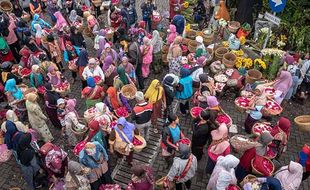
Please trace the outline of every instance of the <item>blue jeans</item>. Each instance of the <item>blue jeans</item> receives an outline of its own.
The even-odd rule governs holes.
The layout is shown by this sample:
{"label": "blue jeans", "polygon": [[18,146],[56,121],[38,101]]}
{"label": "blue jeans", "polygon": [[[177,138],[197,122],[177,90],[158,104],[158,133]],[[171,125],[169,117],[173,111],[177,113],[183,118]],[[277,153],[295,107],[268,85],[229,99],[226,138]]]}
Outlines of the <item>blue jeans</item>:
{"label": "blue jeans", "polygon": [[285,98],[286,99],[288,100],[292,98],[291,97],[295,95],[297,91],[299,80],[300,79],[296,76],[293,76],[292,79],[292,85],[286,95]]}
{"label": "blue jeans", "polygon": [[147,22],[146,23],[148,32],[151,32],[152,30],[152,22],[151,18],[143,18],[143,21]]}

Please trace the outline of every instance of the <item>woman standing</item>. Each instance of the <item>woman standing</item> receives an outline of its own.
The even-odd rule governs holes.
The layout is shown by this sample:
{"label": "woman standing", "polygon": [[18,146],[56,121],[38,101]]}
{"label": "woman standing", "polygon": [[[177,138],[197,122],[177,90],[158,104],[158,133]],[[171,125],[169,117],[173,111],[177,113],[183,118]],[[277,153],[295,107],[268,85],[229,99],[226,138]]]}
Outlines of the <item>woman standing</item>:
{"label": "woman standing", "polygon": [[44,84],[44,79],[43,74],[42,74],[39,66],[37,65],[33,65],[32,68],[32,73],[30,75],[30,86],[36,88],[42,87]]}
{"label": "woman standing", "polygon": [[67,22],[63,16],[60,11],[58,11],[54,13],[54,15],[56,19],[56,23],[54,27],[52,28],[55,29],[58,31],[63,31],[64,27],[68,27],[69,26]]}
{"label": "woman standing", "polygon": [[117,75],[116,69],[115,65],[116,65],[114,61],[113,60],[112,56],[108,55],[110,56],[105,57],[102,68],[103,71],[105,76],[105,84],[109,87],[113,86],[114,80],[114,79]]}
{"label": "woman standing", "polygon": [[47,72],[48,81],[51,85],[56,86],[60,84],[61,84],[62,80],[62,73],[56,69],[54,65],[50,65],[48,68],[48,74]]}
{"label": "woman standing", "polygon": [[133,174],[131,180],[126,189],[127,190],[148,190],[153,189],[154,181],[153,171],[151,166],[136,164],[131,169],[131,170]]}
{"label": "woman standing", "polygon": [[209,181],[207,186],[207,190],[224,189],[225,189],[231,184],[237,185],[237,179],[235,175],[235,169],[238,165],[239,163],[239,159],[234,156],[230,154],[224,157],[222,156],[218,157],[216,165],[212,173]]}
{"label": "woman standing", "polygon": [[162,155],[165,159],[168,165],[168,167],[172,164],[173,160],[172,160],[175,154],[175,153],[178,149],[178,148],[176,144],[179,141],[184,138],[184,134],[182,132],[180,128],[179,119],[176,114],[172,113],[170,113],[168,118],[169,124],[166,125],[163,130],[162,135],[161,145],[162,151]]}
{"label": "woman standing", "polygon": [[33,93],[29,93],[26,97],[26,106],[28,113],[28,118],[31,125],[33,129],[35,129],[40,135],[43,139],[44,142],[50,142],[54,140],[54,139],[46,123],[47,118],[43,113],[40,107],[37,102],[37,95]]}
{"label": "woman standing", "polygon": [[110,152],[113,153],[116,151],[117,156],[120,157],[126,156],[126,160],[128,164],[128,165],[132,165],[133,153],[133,149],[132,151],[133,146],[132,142],[134,137],[134,135],[139,135],[139,131],[135,126],[134,124],[128,122],[124,117],[120,117],[118,120],[117,124],[111,132],[109,138]]}
{"label": "woman standing", "polygon": [[40,0],[30,0],[29,9],[30,7],[30,13],[33,15],[37,14],[40,15],[42,11],[41,5],[39,1]]}
{"label": "woman standing", "polygon": [[279,76],[276,79],[276,81],[274,85],[275,93],[274,97],[276,102],[280,104],[281,104],[284,99],[286,99],[287,92],[288,92],[292,85],[292,75],[287,71],[281,71]]}
{"label": "woman standing", "polygon": [[11,126],[6,126],[9,125],[14,125],[14,128],[19,131],[25,133],[29,132],[29,130],[28,125],[24,125],[21,121],[18,120],[18,118],[13,110],[8,110],[5,115],[6,121],[3,122],[1,126],[1,131],[6,132],[7,130],[6,128]]}
{"label": "woman standing", "polygon": [[211,174],[217,162],[217,158],[220,156],[225,156],[229,154],[230,154],[231,148],[230,150],[230,145],[228,135],[228,129],[226,125],[227,124],[221,124],[219,127],[211,132],[212,140],[212,141],[208,148],[208,158],[207,169],[207,173]]}
{"label": "woman standing", "polygon": [[189,99],[192,97],[193,93],[193,89],[192,85],[193,81],[191,75],[190,77],[190,72],[188,69],[182,68],[181,68],[180,72],[181,78],[179,82],[179,86],[181,86],[184,88],[177,89],[176,96],[176,98],[180,100],[180,110],[183,115],[186,115],[189,111]]}
{"label": "woman standing", "polygon": [[59,119],[58,121],[57,112],[57,101],[60,97],[60,95],[56,92],[53,89],[51,84],[46,84],[45,87],[46,90],[44,95],[45,105],[45,110],[49,118],[52,123],[53,126],[60,129],[62,128]]}
{"label": "woman standing", "polygon": [[103,184],[111,184],[114,182],[113,181],[110,174],[108,166],[108,155],[106,149],[97,142],[88,142],[85,146],[85,147],[79,154],[79,160],[81,164],[90,169],[90,171],[87,175],[92,190],[97,190]]}
{"label": "woman standing", "polygon": [[177,36],[174,40],[172,44],[170,45],[168,53],[167,58],[169,62],[169,73],[174,74],[177,76],[180,76],[180,71],[181,67],[180,63],[182,58],[182,51],[181,46],[183,38],[181,36]]}
{"label": "woman standing", "polygon": [[126,73],[135,84],[136,78],[135,68],[130,62],[129,64],[128,58],[124,56],[123,58],[122,56],[121,62],[122,60],[120,67],[123,67],[124,68]]}
{"label": "woman standing", "polygon": [[72,131],[73,130],[78,131],[83,129],[86,127],[85,125],[80,123],[78,119],[79,119],[79,116],[76,110],[75,111],[76,101],[75,99],[68,99],[66,103],[66,108],[65,123],[66,125],[65,132],[68,137],[68,142],[70,146],[74,147],[78,142],[77,140],[78,140]]}
{"label": "woman standing", "polygon": [[82,98],[86,98],[86,105],[87,109],[91,108],[92,107],[97,103],[102,101],[104,94],[104,88],[96,84],[94,79],[93,77],[89,77],[87,80],[87,84],[88,86],[82,90]]}
{"label": "woman standing", "polygon": [[56,63],[57,67],[62,71],[64,71],[64,68],[62,62],[62,52],[58,41],[56,40],[55,40],[53,35],[48,35],[47,37],[48,45],[47,50],[48,48],[50,55],[51,53],[51,58],[54,63]]}
{"label": "woman standing", "polygon": [[152,37],[151,44],[153,47],[153,68],[156,74],[160,73],[162,68],[162,63],[161,61],[162,57],[162,53],[163,41],[161,37],[160,36],[159,32],[156,30],[154,30],[152,34]]}
{"label": "woman standing", "polygon": [[105,77],[103,72],[99,65],[97,65],[96,60],[94,58],[90,58],[88,62],[88,64],[83,71],[82,75],[85,81],[86,80],[90,77],[92,77],[99,76],[101,79],[103,83],[105,81]]}
{"label": "woman standing", "polygon": [[172,74],[168,75],[165,76],[163,82],[163,87],[166,101],[166,105],[165,116],[166,117],[169,115],[167,114],[174,111],[172,109],[171,106],[175,96],[176,91],[175,88],[176,83],[177,83],[175,79],[179,80],[178,79],[178,77]]}
{"label": "woman standing", "polygon": [[281,117],[277,123],[277,125],[273,127],[270,133],[274,137],[274,141],[276,141],[280,142],[279,144],[275,143],[272,144],[271,147],[275,147],[278,157],[284,152],[286,151],[289,138],[290,134],[291,123],[290,120],[284,117]]}
{"label": "woman standing", "polygon": [[101,52],[100,56],[101,54],[100,60],[103,61],[104,61],[107,56],[111,56],[113,58],[113,62],[115,62],[116,63],[118,59],[118,57],[117,52],[113,49],[112,49],[110,44],[109,43],[105,43],[104,48],[105,49]]}
{"label": "woman standing", "polygon": [[65,178],[65,186],[67,190],[91,190],[91,187],[86,175],[90,171],[87,169],[79,163],[72,160],[71,159],[68,163],[68,172]]}
{"label": "woman standing", "polygon": [[76,64],[78,67],[78,71],[82,84],[82,88],[85,88],[87,86],[87,82],[86,81],[83,77],[82,75],[84,70],[87,65],[89,59],[88,58],[88,53],[86,49],[82,49],[84,50],[81,50],[80,54],[76,63]]}
{"label": "woman standing", "polygon": [[112,112],[123,106],[126,107],[127,111],[130,112],[132,111],[132,109],[128,103],[127,99],[119,92],[113,87],[109,87],[107,90],[107,95],[104,101],[104,103],[108,106],[110,111]]}
{"label": "woman standing", "polygon": [[17,144],[17,148],[16,151],[17,155],[17,159],[19,160],[23,176],[28,186],[29,190],[35,190],[37,186],[42,185],[37,183],[36,182],[36,177],[39,173],[39,171],[41,168],[39,164],[39,159],[36,154],[35,150],[31,147],[30,142],[31,144],[31,138],[32,138],[30,133],[25,133],[20,136],[20,137]]}
{"label": "woman standing", "polygon": [[154,79],[151,83],[144,96],[146,100],[153,105],[153,109],[151,121],[152,121],[152,126],[154,126],[154,132],[157,133],[158,133],[157,119],[162,117],[162,109],[166,110],[166,102],[165,93],[163,88],[161,85],[160,81],[156,79]]}
{"label": "woman standing", "polygon": [[126,72],[124,68],[125,67],[119,66],[117,68],[117,74],[118,74],[114,79],[113,87],[119,91],[120,91],[123,86],[129,84],[133,84],[135,86],[134,84],[127,73]]}
{"label": "woman standing", "polygon": [[93,119],[88,123],[89,133],[87,137],[86,138],[86,142],[97,142],[103,147],[106,149],[108,148],[106,141],[104,132],[103,131],[100,127],[99,122],[97,120]]}
{"label": "woman standing", "polygon": [[78,57],[80,53],[80,51],[78,47],[71,45],[73,44],[69,41],[66,41],[66,44],[65,49],[63,54],[64,60],[64,61],[68,66],[71,71],[74,82],[75,82],[77,75],[77,67],[76,63],[78,59]]}
{"label": "woman standing", "polygon": [[70,29],[71,34],[70,36],[70,40],[74,46],[81,48],[85,48],[86,50],[86,43],[84,38],[82,34],[78,30],[75,26],[71,26]]}
{"label": "woman standing", "polygon": [[150,69],[149,69],[151,62],[152,64],[153,58],[153,44],[152,46],[151,41],[148,37],[144,37],[143,40],[143,44],[140,48],[140,50],[142,54],[142,75],[145,79],[146,78],[148,77],[150,73]]}

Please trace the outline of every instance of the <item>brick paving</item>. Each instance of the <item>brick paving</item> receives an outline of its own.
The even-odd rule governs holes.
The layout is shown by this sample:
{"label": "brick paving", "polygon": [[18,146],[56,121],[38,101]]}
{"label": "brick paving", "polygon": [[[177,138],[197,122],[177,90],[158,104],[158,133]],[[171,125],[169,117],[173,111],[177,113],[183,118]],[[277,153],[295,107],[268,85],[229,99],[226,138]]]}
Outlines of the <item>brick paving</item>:
{"label": "brick paving", "polygon": [[[25,182],[22,177],[20,169],[13,158],[11,160],[5,163],[0,163],[0,190],[7,190],[13,187],[18,187],[22,189],[27,189]],[[289,140],[287,152],[279,160],[282,165],[288,164],[290,160],[296,160],[299,151],[304,143],[310,143],[310,138],[309,133],[298,131],[293,122],[292,124],[291,135]],[[220,99],[221,107],[233,118],[233,123],[237,125],[239,133],[245,133],[242,129],[243,123],[245,119],[245,113],[241,113],[236,110],[233,102],[234,98],[234,94],[230,94],[228,93]],[[192,182],[192,190],[205,190],[208,179],[204,171],[206,163],[206,158],[205,155],[199,163],[199,167],[196,175]],[[302,105],[294,103],[292,104],[288,104],[281,116],[286,116],[292,121],[296,116],[310,113],[310,104],[309,101]],[[78,112],[82,114],[85,109],[85,104],[84,100],[80,98],[81,84],[79,80],[71,86],[72,92],[69,96],[76,98],[78,102],[77,107]],[[167,174],[166,164],[159,151],[159,154],[152,165],[157,179]],[[78,158],[73,155],[70,149],[67,148],[64,139],[60,135],[60,131],[49,125],[52,133],[56,139],[55,144],[59,145],[69,152],[70,158],[75,160]],[[180,117],[180,122],[183,130],[189,138],[191,135],[189,130],[193,121],[189,115],[185,117]],[[168,4],[168,0],[156,0],[159,12],[162,13],[167,10]],[[90,54],[94,56],[93,43],[91,39],[87,39],[87,44]],[[310,180],[308,179],[302,183],[300,189],[305,190],[310,189]],[[149,80],[147,80],[147,84],[149,84],[152,78],[157,78],[162,79],[167,68],[159,75],[151,75]],[[112,170],[117,163],[115,155],[110,155],[110,163]],[[137,7],[138,15],[141,15],[140,9],[138,8],[141,3],[141,0],[137,0]],[[70,79],[70,73],[66,71],[65,75]],[[277,121],[278,117],[274,117],[272,122],[274,123]]]}

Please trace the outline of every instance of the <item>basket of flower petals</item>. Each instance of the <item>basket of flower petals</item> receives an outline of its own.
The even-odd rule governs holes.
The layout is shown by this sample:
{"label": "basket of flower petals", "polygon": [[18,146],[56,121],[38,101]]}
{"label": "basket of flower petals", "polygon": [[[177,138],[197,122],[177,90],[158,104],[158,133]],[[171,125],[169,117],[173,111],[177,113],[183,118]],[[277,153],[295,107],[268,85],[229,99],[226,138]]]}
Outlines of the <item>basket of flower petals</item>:
{"label": "basket of flower petals", "polygon": [[99,85],[103,83],[103,81],[101,77],[99,76],[95,76],[93,77],[96,84]]}
{"label": "basket of flower petals", "polygon": [[243,90],[242,90],[240,94],[242,97],[248,98],[252,98],[254,95],[255,94],[249,91]]}
{"label": "basket of flower petals", "polygon": [[234,184],[229,184],[228,187],[225,188],[225,190],[240,190],[242,189],[238,186]]}
{"label": "basket of flower petals", "polygon": [[254,147],[258,146],[259,144],[258,142],[254,141],[248,137],[244,135],[241,135],[237,134],[230,138],[230,143],[232,147],[233,147],[236,152],[242,152]]}
{"label": "basket of flower petals", "polygon": [[21,68],[23,69],[19,69],[18,72],[18,73],[22,78],[29,77],[32,71],[31,69],[27,68]]}
{"label": "basket of flower petals", "polygon": [[203,108],[197,106],[192,108],[191,107],[190,113],[192,117],[192,118],[196,118],[199,117],[200,114],[203,110]]}
{"label": "basket of flower petals", "polygon": [[95,116],[97,112],[97,109],[94,107],[92,107],[88,109],[84,112],[84,117],[87,123],[92,120]]}
{"label": "basket of flower petals", "polygon": [[274,96],[275,94],[275,89],[271,87],[268,87],[264,89],[265,94],[269,96]]}
{"label": "basket of flower petals", "polygon": [[230,116],[224,112],[219,114],[218,115],[216,119],[216,122],[219,124],[224,124],[222,123],[226,124],[227,127],[230,127],[232,124],[232,120]]}
{"label": "basket of flower petals", "polygon": [[235,105],[240,112],[244,112],[250,105],[251,104],[251,100],[249,98],[243,97],[240,97],[236,98],[234,102],[235,104]]}
{"label": "basket of flower petals", "polygon": [[267,111],[270,115],[276,115],[280,114],[283,110],[283,109],[277,102],[270,100],[268,100],[265,105],[266,106],[264,106]]}
{"label": "basket of flower petals", "polygon": [[125,117],[125,118],[129,117],[130,114],[129,113],[126,108],[127,107],[120,107],[114,111],[116,115],[116,116],[120,118],[121,117]]}
{"label": "basket of flower petals", "polygon": [[224,88],[226,85],[226,83],[216,82],[215,85],[215,90],[218,92],[222,92]]}
{"label": "basket of flower petals", "polygon": [[137,90],[135,86],[131,84],[126,84],[128,85],[124,85],[121,89],[121,92],[123,96],[127,98],[129,100],[130,100],[134,99],[136,94]]}
{"label": "basket of flower petals", "polygon": [[70,83],[67,81],[65,81],[57,85],[55,85],[53,86],[56,92],[61,93],[59,94],[63,94],[69,91],[70,91]]}
{"label": "basket of flower petals", "polygon": [[142,148],[145,148],[147,143],[146,143],[145,139],[141,136],[139,135],[135,135],[133,139],[133,142],[132,142],[134,146],[134,148],[133,148],[135,152],[140,152],[144,149]]}
{"label": "basket of flower petals", "polygon": [[252,129],[252,133],[257,136],[258,136],[262,135],[260,134],[266,131],[270,132],[272,129],[272,128],[271,124],[267,122],[263,122],[263,123],[258,122],[256,123],[255,123]]}
{"label": "basket of flower petals", "polygon": [[38,94],[43,95],[45,94],[46,88],[43,86],[39,86],[37,89]]}
{"label": "basket of flower petals", "polygon": [[251,160],[252,170],[253,174],[255,174],[261,176],[267,177],[272,175],[275,169],[275,167],[273,163],[269,158],[262,156],[256,155],[256,157],[255,158]]}

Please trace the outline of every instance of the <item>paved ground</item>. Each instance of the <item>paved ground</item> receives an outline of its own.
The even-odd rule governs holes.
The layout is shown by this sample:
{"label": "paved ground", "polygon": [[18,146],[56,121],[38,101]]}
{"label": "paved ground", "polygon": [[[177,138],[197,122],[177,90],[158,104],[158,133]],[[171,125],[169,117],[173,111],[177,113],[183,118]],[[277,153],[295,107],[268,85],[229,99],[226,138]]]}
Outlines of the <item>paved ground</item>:
{"label": "paved ground", "polygon": [[[22,178],[20,170],[13,158],[11,160],[5,163],[0,163],[0,190],[7,190],[13,187],[19,187],[26,190],[25,182]],[[290,160],[295,160],[299,151],[304,143],[310,143],[309,133],[302,132],[298,131],[295,125],[293,123],[292,132],[289,141],[287,153],[279,160],[283,165],[288,164]],[[239,132],[244,133],[244,132],[241,128],[245,119],[245,114],[238,112],[235,108],[233,103],[234,97],[232,94],[228,94],[220,100],[221,105],[228,114],[232,117],[233,121],[238,127]],[[287,105],[287,106],[281,115],[290,118],[292,122],[295,117],[302,114],[310,113],[310,103],[306,101],[305,105],[300,105],[295,103]],[[193,181],[192,190],[204,190],[208,181],[208,177],[204,174],[204,170],[206,163],[205,157],[199,164],[199,168],[196,176]],[[77,98],[78,102],[77,107],[78,111],[82,114],[85,109],[85,102],[80,97],[81,85],[78,80],[76,83],[72,85],[72,92],[71,97]],[[167,174],[166,164],[159,153],[153,165],[155,173],[157,179]],[[60,136],[60,131],[51,127],[51,130],[56,140],[56,144],[60,145],[70,153],[72,159],[78,159],[74,156],[68,148],[62,146],[66,144]],[[182,129],[190,138],[190,133],[189,129],[193,120],[189,117],[180,117]],[[160,12],[167,10],[167,0],[156,0],[156,3]],[[300,188],[305,190],[310,189],[310,179],[304,182]],[[93,45],[91,40],[87,38],[87,43],[91,54],[95,53],[92,49]],[[114,168],[116,163],[116,158],[112,154],[110,162],[112,168]],[[164,72],[159,76],[151,75],[150,79],[155,78],[162,79]],[[141,4],[141,0],[137,0],[137,5]],[[274,118],[273,123],[277,122],[277,118]],[[70,77],[68,71],[65,76]],[[146,81],[149,85],[150,80]],[[139,7],[137,9],[140,15]],[[167,69],[164,70],[166,73]]]}

